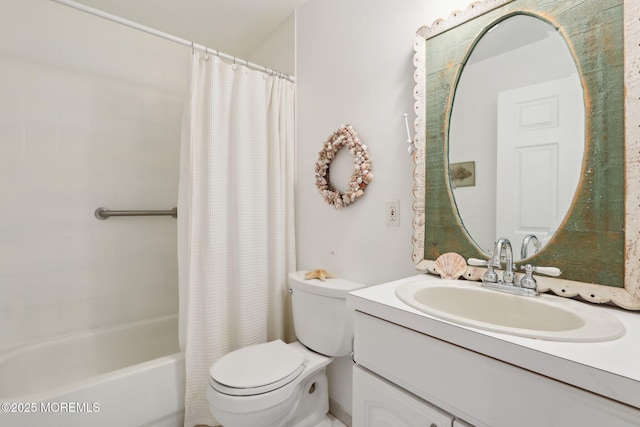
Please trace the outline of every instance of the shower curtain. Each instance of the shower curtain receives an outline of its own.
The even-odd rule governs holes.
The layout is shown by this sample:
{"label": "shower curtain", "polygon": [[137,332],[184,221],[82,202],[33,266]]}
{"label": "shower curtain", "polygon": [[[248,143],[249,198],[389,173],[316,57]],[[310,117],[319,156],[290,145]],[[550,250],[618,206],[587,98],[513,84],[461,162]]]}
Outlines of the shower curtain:
{"label": "shower curtain", "polygon": [[178,212],[178,241],[180,304],[180,341],[186,361],[185,427],[199,424],[218,425],[210,413],[205,394],[208,383],[210,365],[219,357],[237,348],[285,337],[288,323],[287,274],[295,269],[294,184],[294,84],[286,80],[223,61],[217,57],[194,52],[192,60],[191,90],[183,124]]}

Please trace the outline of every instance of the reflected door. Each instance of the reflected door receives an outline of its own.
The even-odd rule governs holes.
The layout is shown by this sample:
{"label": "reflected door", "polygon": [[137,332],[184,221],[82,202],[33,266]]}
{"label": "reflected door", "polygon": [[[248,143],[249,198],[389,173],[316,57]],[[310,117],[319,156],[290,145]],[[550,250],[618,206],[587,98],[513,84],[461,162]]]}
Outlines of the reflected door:
{"label": "reflected door", "polygon": [[526,235],[534,233],[543,244],[550,238],[561,223],[572,202],[579,175],[574,172],[581,169],[584,140],[584,120],[582,104],[582,90],[578,78],[569,77],[498,93],[497,165],[496,238],[507,237],[512,243],[515,252],[519,253],[521,243]]}

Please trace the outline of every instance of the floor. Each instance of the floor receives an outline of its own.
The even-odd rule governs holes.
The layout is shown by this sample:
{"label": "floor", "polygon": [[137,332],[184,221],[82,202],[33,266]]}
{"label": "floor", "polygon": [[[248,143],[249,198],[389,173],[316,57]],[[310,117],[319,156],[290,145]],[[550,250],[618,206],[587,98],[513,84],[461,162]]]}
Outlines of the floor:
{"label": "floor", "polygon": [[[340,421],[331,414],[329,414],[329,417],[332,421],[332,427],[346,427],[346,425]],[[195,426],[198,427],[208,427],[206,426]]]}
{"label": "floor", "polygon": [[340,421],[331,414],[329,414],[329,417],[332,421],[332,427],[346,427],[346,425]]}

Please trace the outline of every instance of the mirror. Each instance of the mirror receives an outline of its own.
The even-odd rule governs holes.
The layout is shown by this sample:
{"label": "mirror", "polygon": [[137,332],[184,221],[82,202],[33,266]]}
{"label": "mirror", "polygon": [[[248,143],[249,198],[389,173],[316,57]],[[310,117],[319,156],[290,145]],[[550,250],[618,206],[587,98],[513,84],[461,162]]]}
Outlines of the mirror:
{"label": "mirror", "polygon": [[584,135],[584,97],[577,67],[567,44],[560,33],[549,23],[531,15],[517,14],[496,23],[483,34],[473,48],[463,67],[455,89],[450,121],[448,155],[450,183],[460,219],[470,237],[485,254],[491,254],[496,239],[507,236],[514,248],[514,259],[519,260],[537,252],[550,240],[569,210],[581,173],[585,140]]}
{"label": "mirror", "polygon": [[[414,188],[413,259],[417,269],[423,272],[434,272],[434,260],[443,253],[456,252],[465,257],[487,258],[483,244],[479,245],[466,229],[458,213],[451,177],[456,171],[450,170],[448,156],[452,143],[450,128],[455,93],[466,63],[479,43],[491,28],[515,15],[527,15],[546,22],[559,32],[566,44],[576,65],[584,95],[584,150],[580,174],[571,203],[556,231],[539,252],[526,258],[526,262],[539,266],[555,266],[564,271],[560,279],[537,276],[539,289],[568,297],[578,296],[587,301],[597,303],[612,302],[626,309],[640,309],[640,268],[638,264],[640,244],[640,127],[633,121],[640,117],[640,63],[634,62],[640,42],[640,6],[632,0],[563,0],[551,2],[544,0],[488,0],[472,3],[467,9],[419,30],[415,40],[416,120]],[[483,273],[480,267],[469,267],[464,278],[478,280]]]}

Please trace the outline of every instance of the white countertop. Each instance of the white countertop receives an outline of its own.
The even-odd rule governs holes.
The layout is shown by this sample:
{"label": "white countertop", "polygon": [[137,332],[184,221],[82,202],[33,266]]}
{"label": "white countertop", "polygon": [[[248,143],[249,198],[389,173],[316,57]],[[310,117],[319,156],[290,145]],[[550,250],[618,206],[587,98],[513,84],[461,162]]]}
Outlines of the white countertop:
{"label": "white countertop", "polygon": [[602,306],[596,309],[606,310],[622,322],[626,329],[625,336],[612,341],[591,343],[575,343],[540,340],[491,332],[448,322],[428,315],[405,304],[395,296],[395,288],[404,283],[417,280],[440,280],[435,276],[421,274],[403,279],[354,291],[348,295],[347,302],[350,308],[363,312],[505,362],[590,391],[640,409],[640,313]]}

